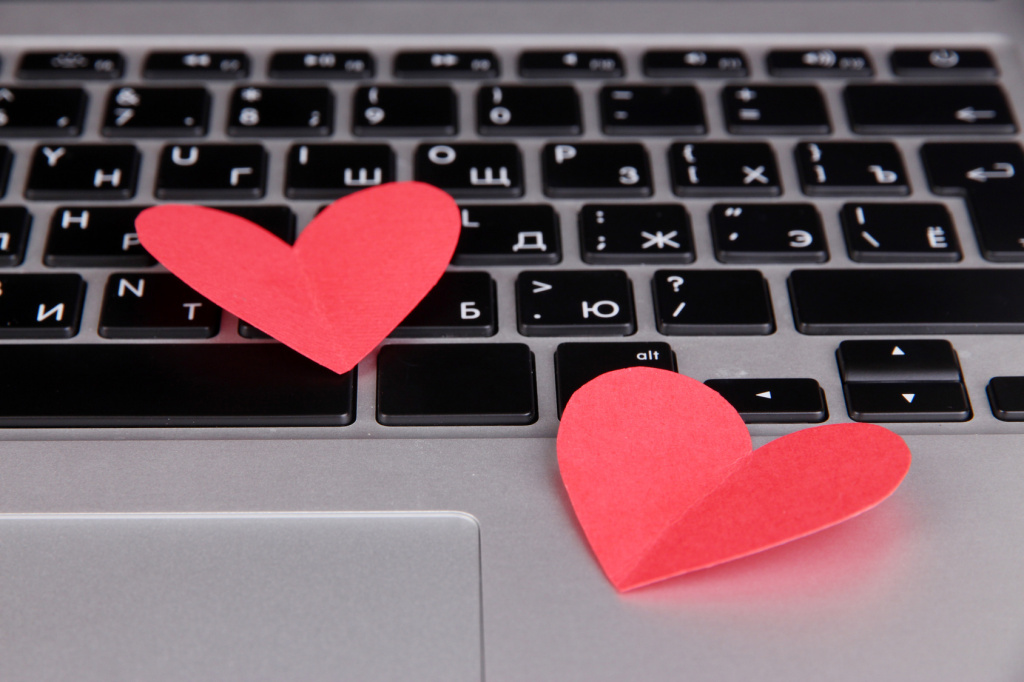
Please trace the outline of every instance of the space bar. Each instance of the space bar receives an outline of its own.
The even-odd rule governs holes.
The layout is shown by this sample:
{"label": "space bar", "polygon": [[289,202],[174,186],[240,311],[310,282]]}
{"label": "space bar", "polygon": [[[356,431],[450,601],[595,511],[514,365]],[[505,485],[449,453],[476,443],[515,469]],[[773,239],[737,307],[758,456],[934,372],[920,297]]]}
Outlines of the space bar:
{"label": "space bar", "polygon": [[247,344],[53,344],[0,346],[4,370],[0,374],[0,427],[124,427],[239,426],[338,426],[351,423],[354,413],[354,374],[338,375],[278,344]]}
{"label": "space bar", "polygon": [[966,333],[1024,333],[1024,269],[924,269],[861,269],[855,270],[797,270],[790,273],[789,286],[797,329],[804,334],[880,334],[903,333],[939,334]]}

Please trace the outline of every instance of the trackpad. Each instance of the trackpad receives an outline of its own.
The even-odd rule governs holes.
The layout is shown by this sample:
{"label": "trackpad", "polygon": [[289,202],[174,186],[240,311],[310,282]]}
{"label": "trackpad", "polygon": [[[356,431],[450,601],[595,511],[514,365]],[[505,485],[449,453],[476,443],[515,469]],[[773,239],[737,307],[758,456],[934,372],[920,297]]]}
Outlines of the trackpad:
{"label": "trackpad", "polygon": [[457,512],[399,513],[52,515],[0,516],[0,680],[218,680],[443,680],[447,681],[482,679],[479,528],[474,518]]}

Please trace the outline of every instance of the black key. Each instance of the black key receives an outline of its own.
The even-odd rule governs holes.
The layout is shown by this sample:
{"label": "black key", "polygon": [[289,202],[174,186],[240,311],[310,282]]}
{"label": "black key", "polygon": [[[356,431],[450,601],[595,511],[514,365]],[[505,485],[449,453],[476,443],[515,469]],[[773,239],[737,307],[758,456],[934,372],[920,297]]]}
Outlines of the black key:
{"label": "black key", "polygon": [[660,333],[667,335],[766,335],[774,332],[775,326],[768,286],[760,272],[751,270],[661,270],[656,272],[652,281],[657,328]]}
{"label": "black key", "polygon": [[414,173],[416,180],[435,185],[455,197],[517,197],[523,194],[522,162],[520,153],[515,144],[469,144],[436,145],[425,144],[417,147]]}
{"label": "black key", "polygon": [[1003,421],[1024,421],[1024,377],[1018,376],[994,377],[986,388],[994,416]]}
{"label": "black key", "polygon": [[370,78],[374,75],[375,65],[373,58],[368,52],[343,52],[327,50],[309,50],[305,51],[296,51],[276,52],[270,59],[268,70],[270,76],[274,78],[301,79],[355,79]]}
{"label": "black key", "polygon": [[851,258],[859,262],[881,263],[892,262],[957,262],[963,258],[951,216],[944,205],[936,203],[874,203],[844,204],[840,215],[847,247]]}
{"label": "black key", "polygon": [[201,136],[207,133],[210,98],[205,88],[149,88],[123,87],[112,90],[108,99],[107,109],[102,131],[107,136],[135,137]]}
{"label": "black key", "polygon": [[55,80],[107,80],[121,78],[124,68],[124,58],[119,52],[85,52],[67,51],[65,52],[31,52],[23,55],[17,71],[17,77],[24,79]]}
{"label": "black key", "polygon": [[[136,427],[343,426],[354,420],[355,374],[337,375],[280,344],[103,344],[18,345],[4,347],[4,359],[12,365],[0,379],[0,427]],[[159,380],[159,390],[140,389],[140,381]]]}
{"label": "black key", "polygon": [[795,156],[804,193],[812,196],[877,195],[907,195],[910,190],[901,155],[892,143],[811,142],[798,144],[795,150]]}
{"label": "black key", "polygon": [[161,154],[155,193],[158,198],[167,199],[199,198],[203,199],[222,198],[260,198],[264,192],[267,156],[261,145],[238,145],[208,144],[187,146],[171,145],[165,146]]}
{"label": "black key", "polygon": [[135,192],[140,155],[136,147],[129,145],[54,145],[37,147],[34,153],[25,192],[26,197],[32,199],[124,199],[132,197]]}
{"label": "black key", "polygon": [[[70,338],[78,333],[82,305],[86,286],[79,275],[14,274],[0,276],[0,338]],[[12,362],[8,352],[10,347],[4,346],[5,363]],[[20,389],[28,389],[28,383]],[[5,369],[14,371],[13,366]],[[5,376],[11,376],[5,371]]]}
{"label": "black key", "polygon": [[730,133],[753,134],[779,133],[786,134],[828,134],[831,128],[822,93],[815,86],[798,86],[758,85],[754,86],[728,86],[722,90],[722,104],[727,128]]}
{"label": "black key", "polygon": [[455,92],[450,87],[359,87],[354,98],[352,121],[354,134],[362,136],[384,136],[405,135],[414,136],[437,135],[455,135],[458,130],[457,102]]}
{"label": "black key", "polygon": [[446,272],[441,279],[392,333],[391,337],[480,337],[493,336],[497,330],[497,320],[494,282],[488,274],[483,272]]}
{"label": "black key", "polygon": [[944,340],[862,340],[841,342],[837,352],[837,358],[843,382],[907,382],[936,381],[961,382],[961,372],[957,356],[951,344]]}
{"label": "black key", "polygon": [[587,336],[628,335],[634,333],[636,328],[631,283],[623,271],[524,271],[518,276],[516,286],[519,327],[520,333],[529,336]]}
{"label": "black key", "polygon": [[579,213],[579,225],[583,260],[588,263],[603,264],[690,263],[695,257],[689,216],[684,207],[677,204],[602,204],[584,206]]}
{"label": "black key", "polygon": [[923,422],[966,421],[971,418],[971,409],[964,386],[958,382],[908,382],[866,383],[845,383],[844,388],[848,411],[851,419],[862,422]]}
{"label": "black key", "polygon": [[797,330],[806,334],[901,334],[1016,333],[1024,332],[1024,308],[1019,293],[1024,290],[1024,270],[999,269],[983,270],[935,269],[921,270],[899,269],[837,270],[794,270],[788,280]]}
{"label": "black key", "polygon": [[392,150],[386,145],[321,144],[317,145],[295,145],[289,150],[285,194],[291,198],[337,198],[362,189],[394,181],[395,175],[395,159]]}
{"label": "black key", "polygon": [[736,410],[746,423],[814,423],[826,421],[828,414],[823,391],[815,380],[794,378],[770,379],[714,379],[706,381],[706,385],[721,394]]}
{"label": "black key", "polygon": [[568,86],[493,86],[481,88],[477,96],[477,118],[478,132],[482,135],[504,136],[511,135],[579,135],[582,131],[579,99],[575,89]]}
{"label": "black key", "polygon": [[826,262],[829,257],[821,217],[812,204],[748,204],[736,205],[716,204],[709,213],[717,260],[725,263]]}
{"label": "black key", "polygon": [[8,176],[13,160],[13,155],[7,147],[0,145],[0,198],[6,193]]}
{"label": "black key", "polygon": [[293,88],[247,86],[235,90],[232,96],[228,121],[228,134],[235,136],[326,136],[331,134],[333,128],[334,110],[333,96],[328,88],[322,87]]}
{"label": "black key", "polygon": [[710,142],[706,143],[677,143],[670,146],[669,159],[674,193],[680,196],[778,196],[782,191],[774,152],[767,143],[748,143]]}
{"label": "black key", "polygon": [[492,51],[407,51],[396,54],[394,65],[394,75],[400,78],[497,78],[499,74],[499,61]]}
{"label": "black key", "polygon": [[452,263],[459,265],[515,265],[554,264],[561,261],[559,219],[552,207],[545,205],[474,205],[461,207],[462,228]]}
{"label": "black key", "polygon": [[863,50],[834,50],[825,48],[809,50],[772,50],[767,57],[767,67],[770,75],[786,77],[840,77],[844,78],[863,77],[871,77],[874,73],[870,60]]}
{"label": "black key", "polygon": [[604,373],[636,366],[651,367],[677,372],[675,356],[667,342],[646,342],[580,343],[560,343],[555,352],[555,365],[558,414],[560,419],[568,401],[574,392],[591,380]]}
{"label": "black key", "polygon": [[220,323],[220,308],[193,290],[173,275],[164,273],[145,274],[135,273],[114,273],[108,279],[104,296],[98,331],[101,336],[109,338],[209,338],[218,334]]}
{"label": "black key", "polygon": [[213,208],[242,217],[262,227],[290,245],[295,242],[296,235],[296,219],[289,207],[280,205],[273,206],[269,205],[258,205],[254,206],[218,206]]}
{"label": "black key", "polygon": [[610,86],[602,89],[600,93],[602,128],[606,134],[664,134],[685,135],[704,134],[706,130],[702,100],[696,89],[690,86]]}
{"label": "black key", "polygon": [[932,50],[912,49],[894,50],[891,56],[891,65],[894,73],[900,76],[923,77],[986,77],[998,75],[998,71],[990,54],[986,50],[972,49],[945,49],[941,48]]}
{"label": "black key", "polygon": [[414,345],[386,345],[377,356],[377,420],[387,426],[492,425],[526,425],[536,421],[537,413],[533,355],[525,344],[418,344]]}
{"label": "black key", "polygon": [[643,58],[643,68],[645,75],[650,77],[691,78],[707,77],[718,78],[740,78],[749,75],[746,60],[742,53],[735,51],[709,50],[655,50],[646,52]]}
{"label": "black key", "polygon": [[72,207],[62,206],[55,210],[50,222],[49,234],[43,260],[46,265],[58,267],[96,267],[109,266],[130,267],[154,265],[155,261],[142,247],[135,231],[135,218],[146,206],[116,207]]}
{"label": "black key", "polygon": [[33,216],[24,207],[12,206],[2,206],[0,210],[0,267],[10,267],[19,265],[23,260]]}
{"label": "black key", "polygon": [[932,190],[938,194],[965,196],[983,258],[994,261],[1024,261],[1024,157],[1020,145],[1012,143],[958,143],[954,144],[926,144],[922,146],[921,155]]}
{"label": "black key", "polygon": [[617,52],[609,51],[526,51],[519,58],[519,74],[524,77],[547,78],[578,78],[585,77],[600,78],[621,77],[624,73],[624,66],[622,58]]}
{"label": "black key", "polygon": [[652,193],[652,183],[647,153],[642,144],[611,144],[589,143],[585,144],[549,144],[544,147],[542,155],[545,194],[554,197],[646,197]]}
{"label": "black key", "polygon": [[947,134],[1012,133],[1017,129],[1008,103],[1001,89],[994,85],[852,85],[847,87],[844,94],[851,126],[854,132],[865,134]]}
{"label": "black key", "polygon": [[241,52],[154,52],[147,57],[143,71],[145,77],[155,79],[243,79],[249,75],[249,57]]}
{"label": "black key", "polygon": [[35,137],[44,136],[55,137],[76,136],[81,133],[85,114],[87,97],[84,91],[78,88],[0,88],[0,137]]}

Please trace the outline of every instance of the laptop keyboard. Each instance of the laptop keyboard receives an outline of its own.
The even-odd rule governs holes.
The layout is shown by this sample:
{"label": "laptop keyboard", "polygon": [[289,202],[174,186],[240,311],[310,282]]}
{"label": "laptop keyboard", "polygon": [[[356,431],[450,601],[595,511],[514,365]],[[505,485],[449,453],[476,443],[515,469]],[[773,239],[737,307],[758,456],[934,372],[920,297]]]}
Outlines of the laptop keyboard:
{"label": "laptop keyboard", "polygon": [[[0,55],[0,350],[5,368],[0,395],[0,425],[7,427],[349,426],[342,435],[460,433],[395,427],[461,427],[467,435],[550,435],[572,391],[600,372],[638,364],[682,371],[720,391],[754,426],[853,420],[894,423],[908,433],[934,428],[1013,432],[1024,418],[1024,366],[1018,356],[1024,316],[1024,154],[996,52],[979,46],[779,48],[680,50],[643,46],[555,51],[526,46],[487,50],[307,51],[292,49],[9,51]],[[460,202],[463,231],[449,271],[376,354],[344,377],[315,366],[219,308],[166,272],[142,248],[133,230],[137,212],[161,201],[203,203],[245,216],[288,242],[327,202],[363,188],[410,178],[440,186]]]}

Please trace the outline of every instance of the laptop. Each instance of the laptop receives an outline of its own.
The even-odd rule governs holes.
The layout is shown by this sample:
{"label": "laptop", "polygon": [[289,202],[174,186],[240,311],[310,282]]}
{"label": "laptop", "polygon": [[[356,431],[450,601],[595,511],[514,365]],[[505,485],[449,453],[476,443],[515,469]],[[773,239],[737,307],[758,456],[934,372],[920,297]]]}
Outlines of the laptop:
{"label": "laptop", "polygon": [[[442,0],[354,2],[39,1],[0,3],[0,675],[5,682],[52,680],[929,680],[1024,680],[1024,79],[1024,4],[1016,0],[689,2]],[[891,499],[844,524],[758,555],[621,594],[605,579],[577,523],[559,476],[554,443],[562,410],[574,389],[603,372],[634,365],[661,367],[707,383],[738,408],[757,446],[814,424],[881,423],[904,437],[914,456],[909,475]],[[192,203],[235,212],[291,242],[327,203],[367,187],[411,179],[436,184],[458,200],[463,227],[452,265],[422,304],[353,372],[339,376],[302,358],[183,285],[146,254],[134,231],[134,215],[152,204]]]}

